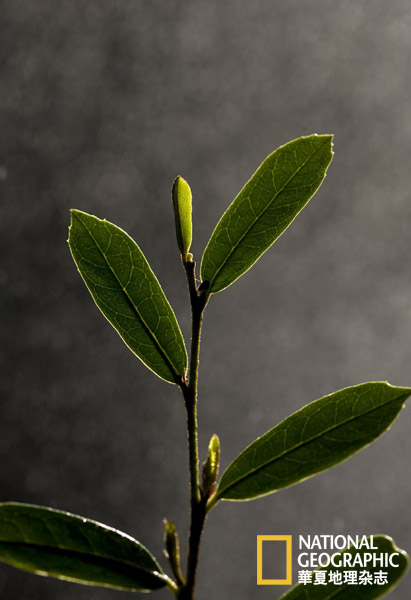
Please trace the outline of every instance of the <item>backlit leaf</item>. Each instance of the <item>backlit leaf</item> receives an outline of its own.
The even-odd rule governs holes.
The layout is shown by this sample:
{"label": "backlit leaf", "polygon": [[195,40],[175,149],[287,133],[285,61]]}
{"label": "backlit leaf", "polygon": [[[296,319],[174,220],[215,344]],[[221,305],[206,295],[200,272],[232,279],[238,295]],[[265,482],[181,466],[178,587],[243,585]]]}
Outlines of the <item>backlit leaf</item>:
{"label": "backlit leaf", "polygon": [[389,428],[403,406],[404,402],[411,394],[411,388],[394,387],[384,382],[370,382],[341,390],[313,402],[290,416],[247,447],[226,469],[219,483],[215,496],[211,498],[210,504],[215,504],[219,499],[228,500],[247,500],[268,494],[306,479],[346,459],[367,445]]}
{"label": "backlit leaf", "polygon": [[175,384],[184,375],[187,367],[187,355],[183,338],[174,313],[158,281],[139,247],[123,230],[104,220],[77,210],[71,210],[72,218],[69,234],[69,246],[79,271],[94,300],[104,315],[116,330],[130,349],[153,371],[165,380]]}
{"label": "backlit leaf", "polygon": [[0,507],[0,560],[18,568],[41,575],[50,576],[79,583],[124,589],[131,591],[148,591],[164,587],[168,579],[157,562],[148,550],[134,539],[126,534],[91,520],[65,512],[38,506],[15,503],[2,503]]}
{"label": "backlit leaf", "polygon": [[223,290],[249,269],[286,229],[311,198],[322,182],[333,155],[331,135],[311,135],[296,139],[280,147],[266,158],[223,215],[216,227],[205,250],[201,265],[201,277],[203,282],[208,281],[210,294]]}

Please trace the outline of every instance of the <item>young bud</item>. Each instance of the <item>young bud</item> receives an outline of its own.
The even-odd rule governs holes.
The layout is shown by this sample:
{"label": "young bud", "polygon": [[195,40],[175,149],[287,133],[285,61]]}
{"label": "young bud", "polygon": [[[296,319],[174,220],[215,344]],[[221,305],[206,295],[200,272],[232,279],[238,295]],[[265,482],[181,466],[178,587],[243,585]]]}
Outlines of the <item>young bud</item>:
{"label": "young bud", "polygon": [[169,561],[172,571],[178,582],[182,584],[184,583],[184,579],[182,575],[180,564],[180,556],[179,539],[176,527],[174,523],[164,518],[164,531],[165,553]]}
{"label": "young bud", "polygon": [[174,182],[172,190],[172,197],[174,210],[177,241],[183,260],[189,260],[193,257],[188,254],[191,245],[192,237],[192,197],[191,190],[187,182],[179,175]]}
{"label": "young bud", "polygon": [[213,490],[213,488],[218,476],[220,453],[220,444],[218,436],[215,433],[211,438],[208,449],[208,453],[207,460],[203,463],[202,478],[202,492],[204,496],[208,496]]}

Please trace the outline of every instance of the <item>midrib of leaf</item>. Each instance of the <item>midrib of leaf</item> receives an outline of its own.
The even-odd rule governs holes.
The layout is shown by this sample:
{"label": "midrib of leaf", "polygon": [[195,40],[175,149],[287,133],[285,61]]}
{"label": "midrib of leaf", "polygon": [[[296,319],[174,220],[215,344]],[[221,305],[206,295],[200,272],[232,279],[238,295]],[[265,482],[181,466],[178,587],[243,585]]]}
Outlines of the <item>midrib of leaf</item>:
{"label": "midrib of leaf", "polygon": [[[320,435],[316,435],[295,445],[290,449],[284,451],[273,459],[271,459],[249,471],[244,475],[240,477],[223,490],[223,493],[225,493],[234,487],[240,482],[246,479],[251,475],[263,469],[269,465],[274,463],[282,458],[287,454],[292,452],[308,444],[314,440],[322,437],[331,431],[336,430],[350,422],[380,409],[385,406],[387,406],[393,402],[408,398],[408,395],[404,395],[382,404],[370,410],[364,412],[359,415],[351,417],[338,425],[335,425],[323,431]],[[221,497],[221,494],[217,492],[217,497]]]}
{"label": "midrib of leaf", "polygon": [[298,173],[317,152],[322,148],[326,141],[324,141],[321,145],[316,148],[312,154],[296,169],[290,177],[281,188],[277,191],[275,195],[272,199],[262,210],[255,218],[249,226],[229,252],[220,266],[217,270],[213,278],[210,282],[209,288],[210,290],[220,271],[225,265],[232,254],[235,250],[240,244],[244,238],[254,226],[259,219],[269,208],[272,204],[277,198],[284,190],[292,180]]}
{"label": "midrib of leaf", "polygon": [[[132,300],[125,287],[123,287],[109,261],[105,253],[100,246],[90,230],[77,214],[76,216],[87,231],[90,237],[100,252],[119,286],[125,295],[129,304],[136,314],[139,319],[142,323],[144,328],[154,342],[155,345],[163,356],[169,369],[174,374],[176,379],[178,379],[179,373],[169,356],[147,324]],[[112,235],[110,231],[110,244]],[[130,279],[127,284],[129,283]]]}
{"label": "midrib of leaf", "polygon": [[0,544],[11,546],[28,548],[27,547],[34,549],[39,548],[44,549],[52,554],[55,549],[56,548],[62,552],[71,554],[75,556],[76,555],[88,557],[96,557],[119,564],[125,564],[137,570],[144,571],[145,573],[157,576],[162,579],[164,579],[163,574],[157,570],[150,570],[146,567],[142,566],[138,566],[134,563],[126,559],[122,559],[105,555],[95,551],[87,552],[66,547],[66,546],[56,543],[56,547],[39,543],[27,542],[16,542],[0,540]]}

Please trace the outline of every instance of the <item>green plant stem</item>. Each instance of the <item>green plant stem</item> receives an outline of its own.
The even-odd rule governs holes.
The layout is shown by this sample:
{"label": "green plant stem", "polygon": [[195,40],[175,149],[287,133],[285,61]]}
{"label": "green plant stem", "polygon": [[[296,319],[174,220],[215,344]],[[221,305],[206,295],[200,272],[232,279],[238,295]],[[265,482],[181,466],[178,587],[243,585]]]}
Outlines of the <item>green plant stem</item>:
{"label": "green plant stem", "polygon": [[187,423],[189,454],[190,484],[190,531],[189,535],[186,580],[184,585],[180,586],[177,596],[178,600],[194,600],[194,595],[196,574],[201,536],[206,516],[206,499],[202,497],[200,484],[199,463],[197,409],[198,381],[199,357],[203,314],[209,295],[205,292],[198,292],[195,280],[195,263],[191,260],[183,263],[186,271],[191,302],[192,318],[192,333],[189,375],[188,381],[183,381],[181,387],[184,397],[187,416]]}

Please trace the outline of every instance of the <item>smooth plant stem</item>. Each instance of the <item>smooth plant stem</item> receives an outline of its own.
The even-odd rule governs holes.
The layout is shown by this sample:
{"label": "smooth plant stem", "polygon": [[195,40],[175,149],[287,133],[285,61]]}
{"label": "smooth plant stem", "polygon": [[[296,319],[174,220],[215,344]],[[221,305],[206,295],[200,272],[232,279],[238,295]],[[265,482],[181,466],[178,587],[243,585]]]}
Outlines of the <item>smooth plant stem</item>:
{"label": "smooth plant stem", "polygon": [[192,316],[192,332],[189,374],[188,382],[184,381],[181,386],[184,397],[187,415],[187,422],[189,453],[190,483],[190,531],[189,535],[186,580],[184,585],[180,587],[177,597],[180,600],[194,600],[194,595],[196,574],[201,536],[206,515],[206,499],[202,497],[200,484],[199,463],[197,409],[198,381],[199,358],[203,313],[209,297],[206,292],[202,293],[198,292],[195,280],[195,264],[192,260],[184,262],[186,272],[191,302]]}

